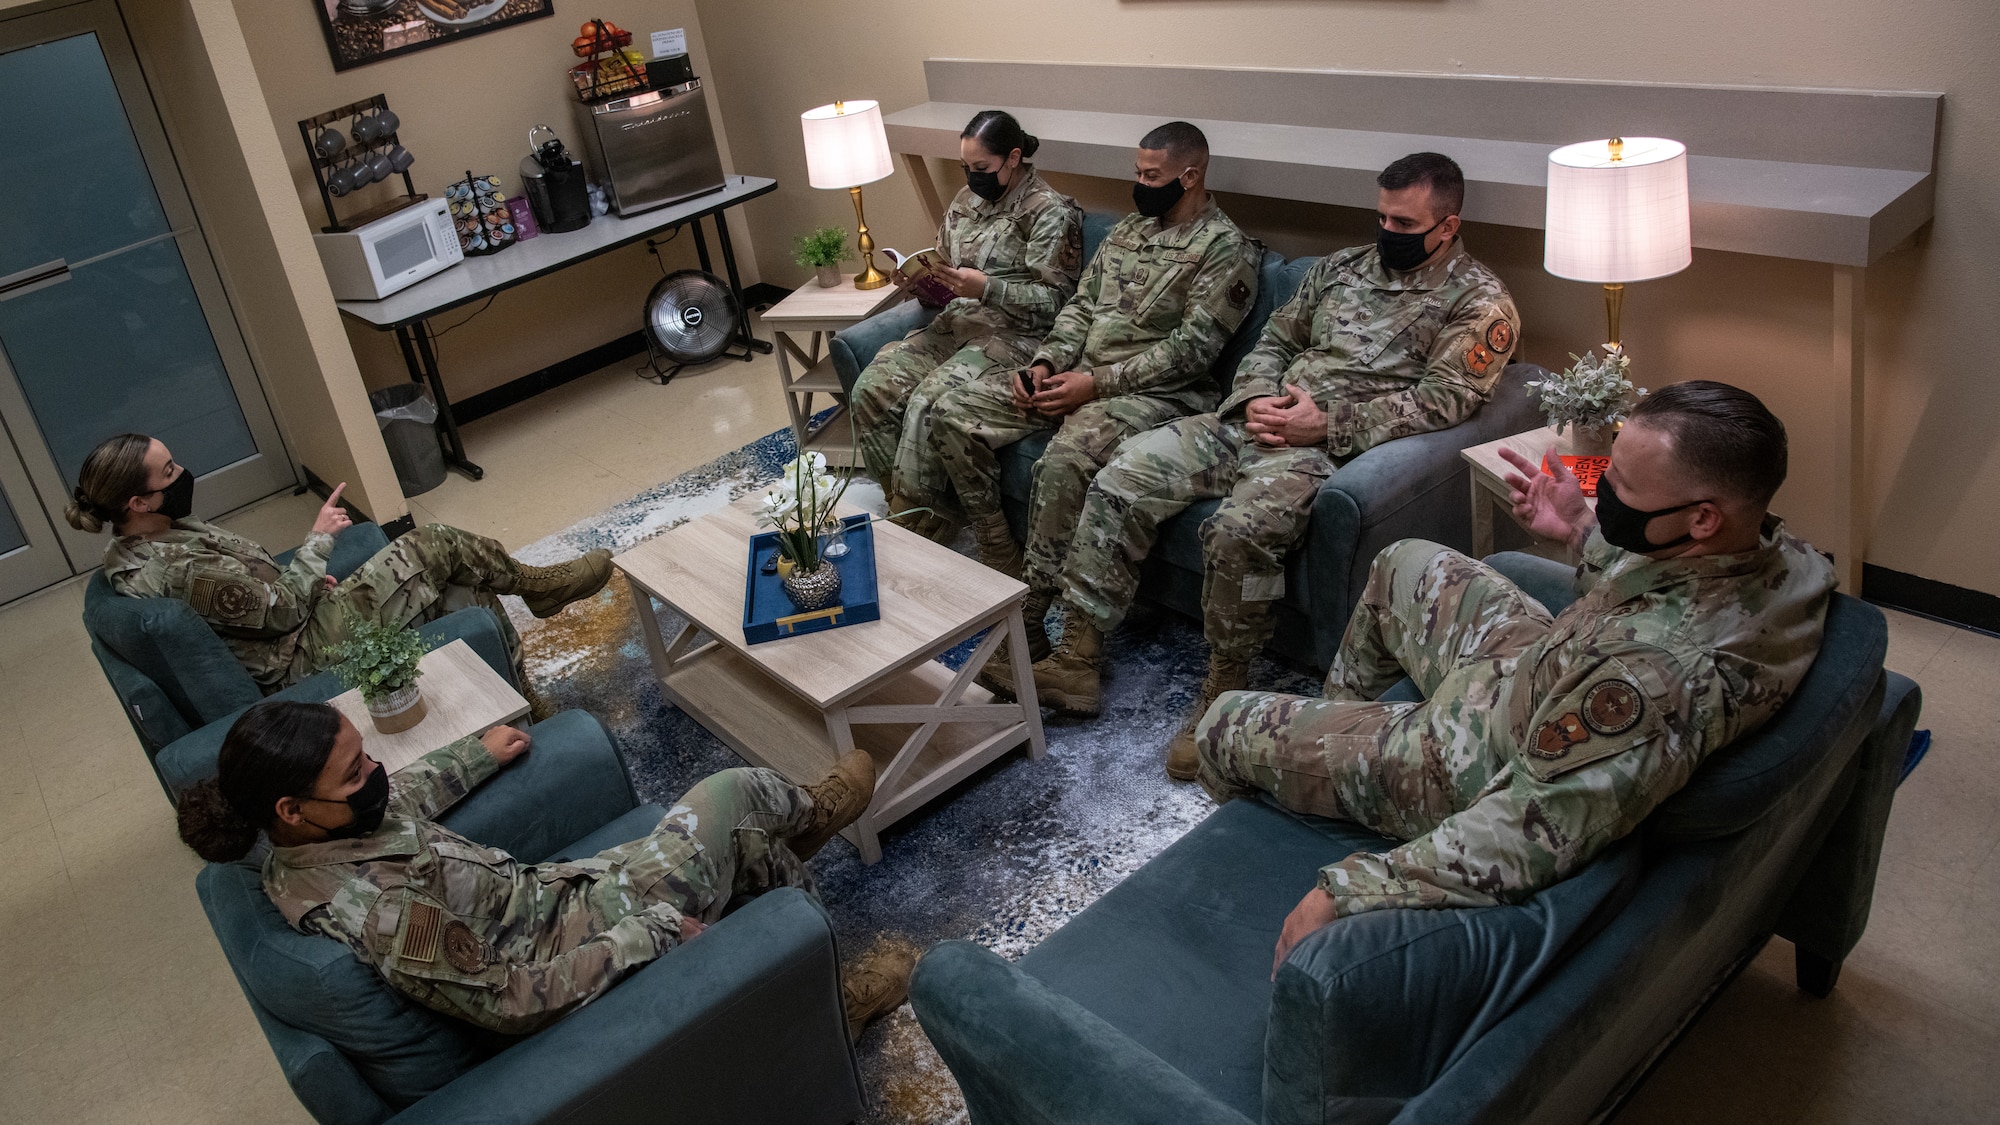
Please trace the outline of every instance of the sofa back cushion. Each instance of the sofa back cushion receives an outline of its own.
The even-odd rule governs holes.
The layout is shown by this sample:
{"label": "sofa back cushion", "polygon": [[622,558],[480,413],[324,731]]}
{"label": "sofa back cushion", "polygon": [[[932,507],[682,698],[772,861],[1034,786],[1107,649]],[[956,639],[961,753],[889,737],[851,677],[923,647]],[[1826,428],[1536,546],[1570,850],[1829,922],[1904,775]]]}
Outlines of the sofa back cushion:
{"label": "sofa back cushion", "polygon": [[192,729],[260,700],[261,690],[214,631],[186,603],[174,598],[134,598],[117,594],[100,571],[91,576],[85,589],[84,624],[93,641],[139,674],[151,680]]}
{"label": "sofa back cushion", "polygon": [[1258,292],[1250,311],[1226,345],[1210,369],[1225,398],[1231,387],[1238,366],[1254,347],[1272,313],[1296,294],[1304,275],[1320,259],[1309,257],[1287,260],[1274,252],[1265,251],[1260,263]]}
{"label": "sofa back cushion", "polygon": [[1546,976],[1622,907],[1638,883],[1642,865],[1639,842],[1626,839],[1581,872],[1517,905],[1457,910],[1382,910],[1349,917],[1300,941],[1275,978],[1265,1041],[1264,1120],[1268,1124],[1385,1122],[1526,998]]}
{"label": "sofa back cushion", "polygon": [[1655,840],[1672,843],[1712,839],[1735,834],[1764,817],[1797,782],[1813,770],[1826,755],[1847,752],[1866,735],[1879,704],[1887,642],[1886,620],[1880,610],[1849,595],[1832,594],[1819,654],[1792,698],[1761,729],[1709,757],[1680,790],[1657,807],[1644,824]]}
{"label": "sofa back cushion", "polygon": [[401,997],[345,946],[334,940],[293,930],[262,889],[259,851],[244,862],[207,865],[197,876],[198,895],[219,942],[251,1003],[285,1025],[320,1037],[338,1048],[382,1101],[397,1109],[411,1105],[478,1064],[479,1054],[465,1027]]}

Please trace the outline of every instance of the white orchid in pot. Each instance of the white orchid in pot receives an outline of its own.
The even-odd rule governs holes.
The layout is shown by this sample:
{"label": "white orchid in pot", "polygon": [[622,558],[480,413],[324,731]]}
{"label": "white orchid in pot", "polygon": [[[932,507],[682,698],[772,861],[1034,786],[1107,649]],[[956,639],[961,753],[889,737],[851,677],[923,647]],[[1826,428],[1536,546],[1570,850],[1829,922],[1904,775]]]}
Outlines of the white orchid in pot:
{"label": "white orchid in pot", "polygon": [[1580,357],[1571,353],[1572,366],[1566,370],[1526,384],[1529,393],[1538,395],[1549,425],[1561,434],[1563,453],[1573,456],[1607,456],[1618,425],[1625,420],[1635,399],[1648,393],[1645,388],[1635,386],[1628,377],[1630,361],[1618,345],[1607,345],[1602,359],[1591,351]]}
{"label": "white orchid in pot", "polygon": [[815,610],[834,603],[840,594],[840,574],[827,556],[840,553],[827,543],[827,536],[836,536],[842,526],[835,512],[849,482],[828,473],[824,455],[806,451],[785,466],[778,479],[763,495],[758,516],[760,525],[775,528],[780,552],[779,570],[786,593],[801,610]]}

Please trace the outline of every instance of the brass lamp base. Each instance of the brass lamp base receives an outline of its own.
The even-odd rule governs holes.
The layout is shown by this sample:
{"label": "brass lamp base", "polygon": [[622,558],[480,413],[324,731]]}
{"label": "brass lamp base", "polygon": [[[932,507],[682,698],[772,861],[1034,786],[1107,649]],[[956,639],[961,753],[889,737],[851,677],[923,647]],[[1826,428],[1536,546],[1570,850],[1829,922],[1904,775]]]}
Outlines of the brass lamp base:
{"label": "brass lamp base", "polygon": [[1620,323],[1622,311],[1622,303],[1625,286],[1621,283],[1604,284],[1608,331],[1607,346],[1612,347],[1621,347]]}
{"label": "brass lamp base", "polygon": [[863,261],[863,270],[855,276],[853,284],[857,290],[873,290],[889,284],[889,278],[875,266],[872,256],[875,244],[866,224],[863,208],[862,191],[860,185],[849,188],[857,218],[857,247],[861,253]]}

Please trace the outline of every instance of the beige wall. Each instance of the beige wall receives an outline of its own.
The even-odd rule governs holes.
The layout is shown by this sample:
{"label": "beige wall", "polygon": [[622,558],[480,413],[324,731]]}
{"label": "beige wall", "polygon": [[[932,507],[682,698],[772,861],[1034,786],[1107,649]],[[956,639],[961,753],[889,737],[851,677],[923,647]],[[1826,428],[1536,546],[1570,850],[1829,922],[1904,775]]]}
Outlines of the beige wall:
{"label": "beige wall", "polygon": [[[418,190],[439,198],[448,182],[469,172],[500,175],[505,194],[520,195],[518,163],[527,153],[526,131],[536,123],[549,123],[581,158],[566,70],[575,61],[569,46],[584,18],[600,16],[632,31],[641,50],[650,31],[686,27],[697,74],[710,72],[693,0],[611,0],[588,7],[559,3],[556,15],[335,74],[310,0],[236,0],[301,212],[315,231],[326,219],[297,131],[297,120],[382,92],[401,120],[400,138],[418,160],[411,172]],[[440,342],[448,390],[456,400],[516,378],[638,330],[643,300],[660,274],[654,258],[638,243],[506,292],[483,314]],[[345,330],[369,388],[408,379],[392,335],[347,322]],[[335,203],[350,212],[389,196],[390,185],[376,184]],[[747,286],[758,276],[747,227],[734,224]],[[696,265],[691,242],[684,236],[664,252],[669,269]],[[448,328],[478,306],[440,316],[433,327]],[[718,111],[716,127],[726,169],[731,158]],[[726,103],[730,90],[711,90],[710,106]]]}
{"label": "beige wall", "polygon": [[[789,285],[803,279],[787,253],[790,237],[816,223],[852,221],[845,194],[804,187],[797,113],[836,97],[880,99],[890,111],[926,100],[921,63],[927,57],[1338,68],[1706,83],[1944,91],[1935,223],[1869,271],[1868,459],[1872,526],[1868,562],[2000,594],[2000,521],[1991,516],[2000,489],[1999,386],[1984,355],[2000,251],[1994,184],[2000,182],[2000,75],[1992,65],[2000,8],[1987,0],[1776,2],[1605,0],[1584,7],[1564,0],[1265,2],[1261,0],[1033,0],[979,5],[880,0],[861,8],[818,0],[700,0],[736,157],[743,171],[779,178],[780,191],[747,207],[765,277]],[[1677,277],[1630,287],[1623,330],[1641,384],[1705,375],[1737,382],[1760,394],[1786,419],[1793,436],[1792,477],[1777,506],[1809,537],[1834,499],[1833,418],[1831,268],[1801,263],[1697,250],[1693,267]],[[1540,231],[1469,226],[1468,245],[1509,281],[1524,313],[1526,358],[1553,365],[1603,337],[1602,304],[1596,290],[1542,272]],[[1265,200],[1224,198],[1242,224],[1288,256],[1372,239],[1366,212]],[[884,245],[926,244],[930,237],[909,184],[898,177],[868,189],[870,226]],[[1127,208],[1123,184],[1062,179],[1090,207]]]}

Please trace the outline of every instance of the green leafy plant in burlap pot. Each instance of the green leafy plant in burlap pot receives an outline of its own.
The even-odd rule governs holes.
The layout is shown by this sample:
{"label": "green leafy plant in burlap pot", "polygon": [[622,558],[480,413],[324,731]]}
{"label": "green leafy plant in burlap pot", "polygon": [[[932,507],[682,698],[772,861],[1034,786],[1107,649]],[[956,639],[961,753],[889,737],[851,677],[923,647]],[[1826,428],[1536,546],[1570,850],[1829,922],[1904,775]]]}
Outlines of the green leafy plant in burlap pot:
{"label": "green leafy plant in burlap pot", "polygon": [[1635,386],[1628,377],[1630,361],[1618,345],[1608,345],[1602,358],[1592,350],[1581,356],[1571,353],[1572,366],[1545,379],[1527,382],[1528,393],[1538,396],[1548,423],[1560,436],[1559,453],[1571,456],[1608,456],[1617,428],[1627,417],[1633,401],[1649,392],[1644,388]]}
{"label": "green leafy plant in burlap pot", "polygon": [[832,287],[840,282],[839,263],[851,256],[848,245],[848,232],[842,227],[827,226],[817,228],[794,239],[794,260],[800,266],[814,270],[817,282],[822,287]]}
{"label": "green leafy plant in burlap pot", "polygon": [[424,719],[427,709],[416,678],[421,674],[419,663],[426,650],[423,640],[415,631],[404,626],[386,625],[351,616],[347,623],[347,639],[327,647],[327,657],[340,662],[332,669],[347,688],[359,690],[376,729],[385,735],[408,729]]}

